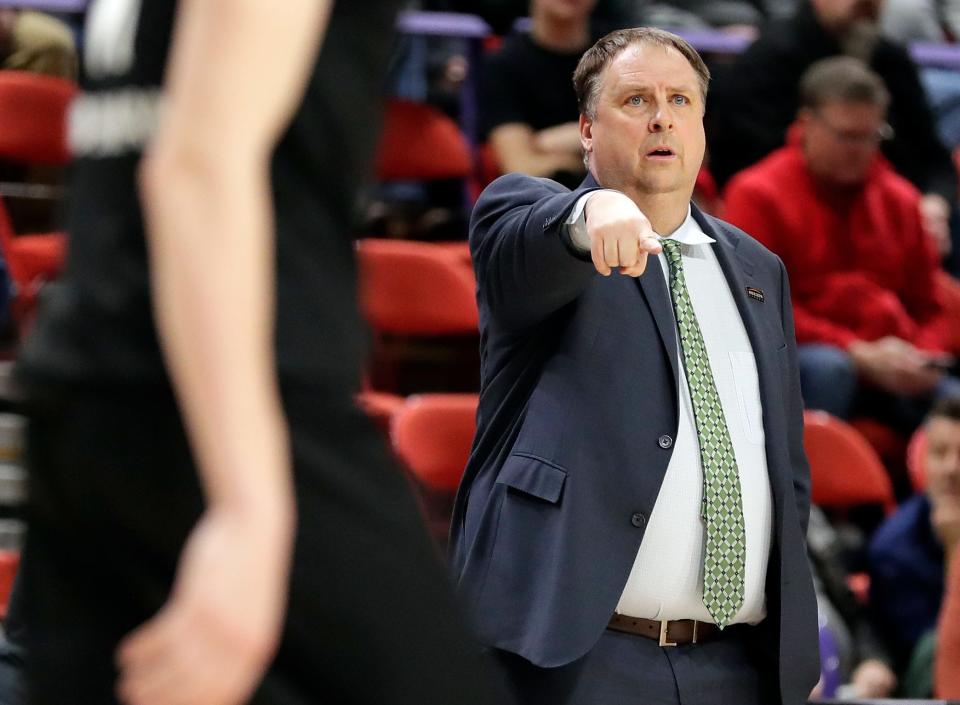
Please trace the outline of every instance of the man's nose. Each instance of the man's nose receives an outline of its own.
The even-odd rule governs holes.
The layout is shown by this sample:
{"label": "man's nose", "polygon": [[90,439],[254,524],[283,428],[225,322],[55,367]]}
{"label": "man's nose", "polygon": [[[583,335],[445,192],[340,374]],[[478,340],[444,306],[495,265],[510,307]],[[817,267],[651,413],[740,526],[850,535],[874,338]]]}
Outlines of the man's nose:
{"label": "man's nose", "polygon": [[673,120],[672,113],[668,107],[662,105],[659,106],[649,122],[649,130],[654,133],[673,130]]}

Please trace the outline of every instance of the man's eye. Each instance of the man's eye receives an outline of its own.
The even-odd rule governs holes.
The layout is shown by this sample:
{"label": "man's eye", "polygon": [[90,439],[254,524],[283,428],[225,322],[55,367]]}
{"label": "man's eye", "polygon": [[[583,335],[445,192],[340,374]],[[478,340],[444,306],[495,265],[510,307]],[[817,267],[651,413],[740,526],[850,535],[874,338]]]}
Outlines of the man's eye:
{"label": "man's eye", "polygon": [[690,102],[685,96],[678,94],[673,97],[673,102],[677,105],[684,105]]}
{"label": "man's eye", "polygon": [[640,95],[636,95],[631,97],[628,101],[630,105],[638,106],[643,103],[643,99]]}

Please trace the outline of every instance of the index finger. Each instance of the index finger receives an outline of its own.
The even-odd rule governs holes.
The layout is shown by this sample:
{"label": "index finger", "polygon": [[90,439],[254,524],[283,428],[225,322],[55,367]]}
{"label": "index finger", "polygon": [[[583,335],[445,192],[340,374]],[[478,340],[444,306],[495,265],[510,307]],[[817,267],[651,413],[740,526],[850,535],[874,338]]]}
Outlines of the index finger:
{"label": "index finger", "polygon": [[641,234],[638,245],[641,251],[650,254],[659,254],[663,249],[659,237],[651,233],[652,234]]}

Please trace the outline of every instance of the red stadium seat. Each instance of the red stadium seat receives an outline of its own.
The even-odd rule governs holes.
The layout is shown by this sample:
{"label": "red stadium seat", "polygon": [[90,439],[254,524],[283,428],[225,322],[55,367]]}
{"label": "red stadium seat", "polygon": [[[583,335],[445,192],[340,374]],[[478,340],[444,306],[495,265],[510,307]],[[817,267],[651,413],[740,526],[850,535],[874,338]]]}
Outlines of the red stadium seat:
{"label": "red stadium seat", "polygon": [[445,546],[455,494],[469,457],[475,432],[478,394],[424,394],[411,396],[394,416],[391,425],[391,441],[394,452],[409,470],[418,489],[428,528],[436,543],[441,549]]}
{"label": "red stadium seat", "polygon": [[395,452],[411,471],[419,483],[432,490],[452,493],[456,491],[469,455],[476,427],[476,415],[478,396],[474,394],[424,394],[411,396],[394,416],[391,425],[391,440]]}
{"label": "red stadium seat", "polygon": [[0,132],[0,157],[25,162],[51,164],[64,164],[70,159],[66,136],[66,112],[77,91],[75,84],[64,79],[27,72],[0,70],[0,118],[4,127]]}
{"label": "red stadium seat", "polygon": [[[74,84],[64,79],[18,71],[0,71],[0,159],[23,164],[65,164],[69,159],[66,136],[66,112],[77,90]],[[44,281],[55,278],[62,268],[67,240],[63,233],[15,233],[5,206],[0,200],[0,247],[18,291],[13,306],[14,316],[21,324],[32,312],[37,291]]]}
{"label": "red stadium seat", "polygon": [[392,99],[387,102],[384,118],[384,125],[377,153],[376,170],[378,179],[382,181],[399,180],[426,180],[466,178],[472,173],[472,161],[469,143],[455,122],[437,109],[430,106],[404,100]]}
{"label": "red stadium seat", "polygon": [[369,322],[376,331],[402,335],[448,335],[477,333],[478,315],[475,297],[475,285],[471,271],[464,267],[459,255],[444,247],[422,242],[392,240],[362,239],[358,243],[361,306]]}
{"label": "red stadium seat", "polygon": [[804,414],[804,446],[810,463],[812,484],[812,501],[817,505],[836,508],[848,508],[865,504],[880,504],[888,515],[895,507],[895,498],[890,480],[879,458],[869,444],[853,427],[825,412],[807,410]]}
{"label": "red stadium seat", "polygon": [[16,575],[19,567],[20,555],[19,551],[9,550],[0,550],[0,619],[5,618]]}
{"label": "red stadium seat", "polygon": [[371,388],[404,394],[427,391],[473,392],[479,383],[478,318],[473,271],[466,261],[462,244],[456,247],[411,241],[365,239],[358,242],[360,304],[375,333],[370,372]]}
{"label": "red stadium seat", "polygon": [[465,267],[470,278],[473,282],[473,276],[472,259],[468,243],[465,241],[459,241],[445,242],[439,241],[434,244],[441,248],[457,262]]}

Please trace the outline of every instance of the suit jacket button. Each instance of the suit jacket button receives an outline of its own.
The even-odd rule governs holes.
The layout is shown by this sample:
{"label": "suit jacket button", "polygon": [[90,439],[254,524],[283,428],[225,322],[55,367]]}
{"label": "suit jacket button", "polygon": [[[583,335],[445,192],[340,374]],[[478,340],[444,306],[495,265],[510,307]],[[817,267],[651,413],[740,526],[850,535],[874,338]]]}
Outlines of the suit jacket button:
{"label": "suit jacket button", "polygon": [[661,448],[665,449],[669,449],[673,444],[673,440],[671,436],[665,434],[658,437],[658,443]]}
{"label": "suit jacket button", "polygon": [[641,513],[637,512],[632,515],[631,519],[631,523],[634,527],[639,528],[643,527],[646,522],[646,517]]}

